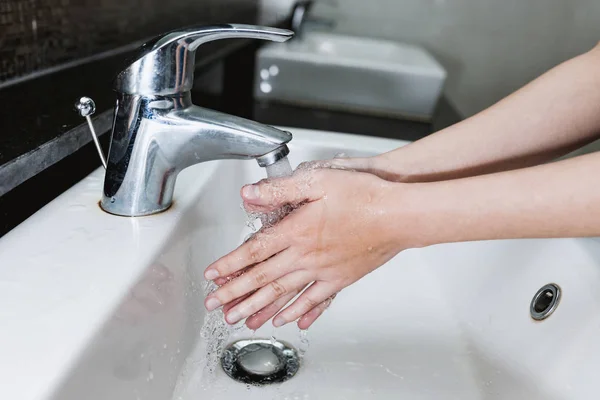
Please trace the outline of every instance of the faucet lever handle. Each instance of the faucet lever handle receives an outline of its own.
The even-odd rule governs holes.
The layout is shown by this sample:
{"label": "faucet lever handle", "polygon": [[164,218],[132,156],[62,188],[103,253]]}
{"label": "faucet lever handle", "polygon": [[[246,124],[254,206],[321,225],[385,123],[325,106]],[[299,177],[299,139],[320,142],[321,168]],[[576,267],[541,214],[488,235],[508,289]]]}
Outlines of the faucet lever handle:
{"label": "faucet lever handle", "polygon": [[206,26],[171,32],[161,37],[155,45],[161,46],[175,43],[182,44],[184,41],[188,51],[195,51],[201,44],[212,41],[222,39],[238,38],[261,39],[279,42],[284,42],[293,37],[293,32],[289,30],[263,26],[240,24],[224,24],[222,25]]}
{"label": "faucet lever handle", "polygon": [[192,89],[196,49],[202,44],[219,39],[244,38],[269,40],[283,43],[293,37],[294,33],[288,30],[268,27],[239,24],[224,24],[191,28],[170,32],[157,37],[146,43],[140,48],[141,53],[134,62],[117,76],[116,85],[116,90],[122,93],[144,95],[174,95],[186,92]]}

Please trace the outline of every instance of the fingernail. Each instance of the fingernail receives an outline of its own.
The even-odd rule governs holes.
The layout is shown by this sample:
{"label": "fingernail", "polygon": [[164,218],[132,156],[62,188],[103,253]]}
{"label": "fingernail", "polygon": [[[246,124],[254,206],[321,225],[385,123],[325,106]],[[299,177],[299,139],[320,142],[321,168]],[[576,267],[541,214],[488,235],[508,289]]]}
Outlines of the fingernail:
{"label": "fingernail", "polygon": [[255,200],[259,198],[260,196],[260,192],[258,186],[254,185],[246,185],[242,190],[242,194],[245,199],[250,200]]}
{"label": "fingernail", "polygon": [[284,319],[284,318],[277,316],[273,321],[274,328],[275,327],[280,327],[287,323],[286,322]]}
{"label": "fingernail", "polygon": [[206,301],[205,305],[208,311],[212,311],[221,305],[220,301],[215,297],[209,297]]}
{"label": "fingernail", "polygon": [[208,280],[213,280],[219,277],[219,274],[217,270],[213,269],[209,269],[205,271],[205,278]]}
{"label": "fingernail", "polygon": [[227,314],[226,319],[229,324],[234,324],[238,322],[238,321],[242,319],[242,316],[240,312],[236,310],[232,310]]}

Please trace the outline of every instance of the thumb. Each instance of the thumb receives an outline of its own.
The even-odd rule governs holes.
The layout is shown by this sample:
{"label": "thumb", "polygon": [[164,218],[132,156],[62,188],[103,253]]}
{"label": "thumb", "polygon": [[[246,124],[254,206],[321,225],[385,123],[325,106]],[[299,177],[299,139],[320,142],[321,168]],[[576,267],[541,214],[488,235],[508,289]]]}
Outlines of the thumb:
{"label": "thumb", "polygon": [[240,192],[246,206],[250,208],[269,209],[278,209],[287,204],[298,204],[307,201],[312,201],[320,198],[323,194],[315,180],[315,171],[310,171],[306,173],[295,174],[288,177],[262,181],[255,184],[244,186]]}

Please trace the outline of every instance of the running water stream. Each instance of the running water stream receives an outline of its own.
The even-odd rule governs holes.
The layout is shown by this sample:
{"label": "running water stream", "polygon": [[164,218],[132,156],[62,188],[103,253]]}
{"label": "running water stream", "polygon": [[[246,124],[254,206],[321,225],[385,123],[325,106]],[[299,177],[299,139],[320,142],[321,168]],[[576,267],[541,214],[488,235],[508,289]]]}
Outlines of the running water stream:
{"label": "running water stream", "polygon": [[[255,339],[255,332],[248,329],[242,321],[232,327],[225,322],[223,311],[219,308],[205,314],[203,323],[200,333],[201,339],[188,358],[179,379],[175,390],[173,399],[184,400],[195,398],[200,394],[215,398],[220,397],[231,389],[229,378],[223,379],[223,375],[218,373],[221,366],[221,358],[228,344],[241,339]],[[246,225],[254,232],[244,240],[250,240],[259,230],[271,227],[292,212],[297,205],[285,204],[281,208],[265,213],[255,213],[246,211],[247,216]],[[303,363],[311,363],[304,358],[310,346],[307,330],[298,330],[295,339],[286,332],[285,336],[296,349],[300,360],[304,359]],[[284,178],[293,174],[289,159],[286,157],[265,168],[268,179]],[[307,162],[300,165],[297,169],[299,174],[315,169],[325,168],[342,169],[333,162],[329,160]],[[295,399],[297,394],[305,391],[296,388],[282,389],[273,386],[268,393],[275,394],[277,399]],[[265,326],[257,335],[276,343],[278,329]],[[207,296],[219,287],[212,281],[205,283],[203,295]],[[283,190],[283,186],[279,185],[279,189]],[[250,384],[246,387],[251,390]],[[255,223],[260,220],[260,224]]]}
{"label": "running water stream", "polygon": [[266,167],[267,177],[272,179],[275,178],[279,178],[289,176],[292,174],[292,170],[291,166],[287,157],[284,157],[278,161]]}
{"label": "running water stream", "polygon": [[[201,336],[206,343],[206,365],[205,370],[209,376],[213,375],[215,370],[219,364],[220,358],[231,334],[235,331],[243,328],[243,323],[235,327],[231,327],[225,322],[223,311],[219,308],[206,314],[201,331]],[[253,231],[257,231],[253,221],[259,218],[263,227],[273,225],[288,214],[292,210],[291,206],[280,209],[267,214],[256,214],[247,212],[247,224]],[[293,171],[287,157],[285,157],[275,163],[266,167],[266,172],[269,179],[285,177],[291,175]],[[218,286],[212,282],[207,282],[204,290],[206,296],[218,288]],[[303,334],[301,343],[303,348],[307,346],[308,339]],[[275,341],[275,327],[272,334],[271,340]],[[252,235],[245,239],[250,239]]]}

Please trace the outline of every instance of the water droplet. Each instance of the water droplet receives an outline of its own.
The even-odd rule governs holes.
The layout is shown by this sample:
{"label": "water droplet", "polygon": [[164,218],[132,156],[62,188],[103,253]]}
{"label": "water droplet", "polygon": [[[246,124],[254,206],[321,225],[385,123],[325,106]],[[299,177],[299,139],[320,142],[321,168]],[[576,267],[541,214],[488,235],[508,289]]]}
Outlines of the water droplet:
{"label": "water droplet", "polygon": [[117,200],[116,199],[114,196],[110,198],[110,202],[113,203]]}
{"label": "water droplet", "polygon": [[[229,338],[232,328],[225,322],[223,313],[221,309],[217,309],[206,314],[204,320],[200,335],[206,342],[206,369],[211,376],[216,369],[220,361],[220,357]],[[216,289],[217,287],[212,281],[205,284],[205,295],[207,295]]]}
{"label": "water droplet", "polygon": [[307,351],[308,351],[310,344],[308,337],[308,330],[300,330],[299,333],[300,342],[300,346],[298,347],[299,355],[300,358],[303,358]]}

